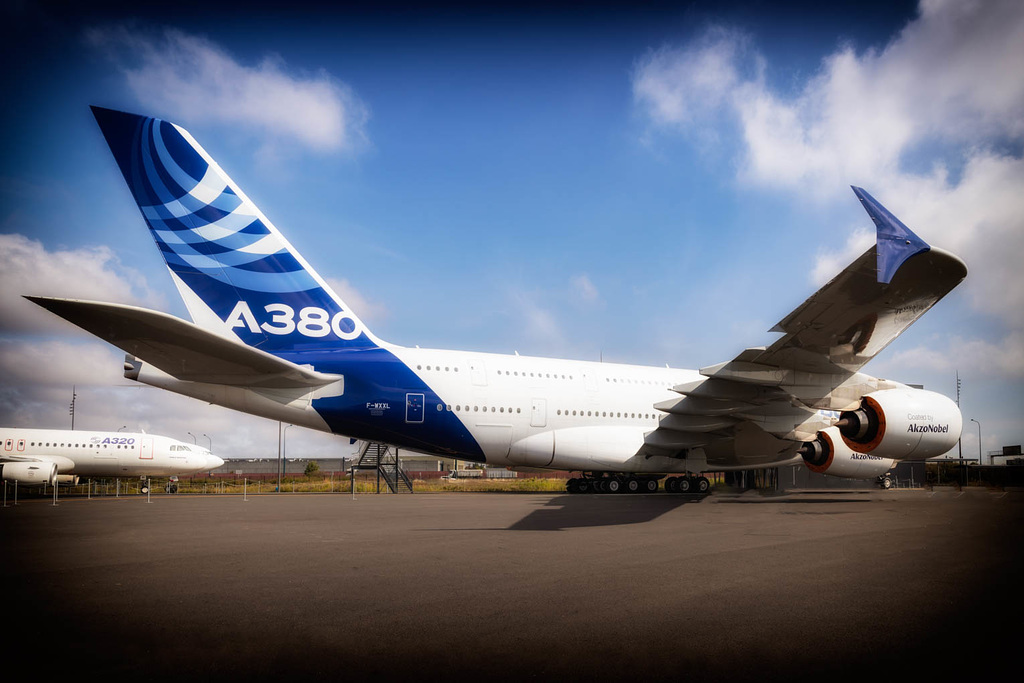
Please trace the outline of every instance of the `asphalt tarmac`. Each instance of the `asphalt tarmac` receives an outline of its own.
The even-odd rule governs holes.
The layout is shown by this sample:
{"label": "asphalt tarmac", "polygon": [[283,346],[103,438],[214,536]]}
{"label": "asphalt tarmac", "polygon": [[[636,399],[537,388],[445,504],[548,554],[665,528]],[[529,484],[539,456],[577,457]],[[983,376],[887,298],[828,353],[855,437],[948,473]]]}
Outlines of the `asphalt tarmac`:
{"label": "asphalt tarmac", "polygon": [[848,680],[901,675],[942,680],[988,674],[1014,661],[1024,597],[1024,492],[837,491],[776,496],[715,494],[706,499],[668,495],[469,494],[358,495],[172,496],[60,501],[34,500],[0,510],[0,584],[3,596],[5,661],[30,661],[36,674],[97,672],[150,679],[553,680],[691,679],[696,680]]}

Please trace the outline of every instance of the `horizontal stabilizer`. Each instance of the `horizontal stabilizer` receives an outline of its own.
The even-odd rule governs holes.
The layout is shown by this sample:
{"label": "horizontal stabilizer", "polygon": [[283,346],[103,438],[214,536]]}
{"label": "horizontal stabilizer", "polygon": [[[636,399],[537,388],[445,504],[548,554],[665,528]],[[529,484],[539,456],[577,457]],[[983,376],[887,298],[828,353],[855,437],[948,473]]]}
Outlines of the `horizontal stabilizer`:
{"label": "horizontal stabilizer", "polygon": [[164,313],[128,305],[57,298],[26,296],[27,299],[180,380],[254,388],[284,388],[319,387],[340,380],[342,376],[321,373],[208,331],[194,324]]}

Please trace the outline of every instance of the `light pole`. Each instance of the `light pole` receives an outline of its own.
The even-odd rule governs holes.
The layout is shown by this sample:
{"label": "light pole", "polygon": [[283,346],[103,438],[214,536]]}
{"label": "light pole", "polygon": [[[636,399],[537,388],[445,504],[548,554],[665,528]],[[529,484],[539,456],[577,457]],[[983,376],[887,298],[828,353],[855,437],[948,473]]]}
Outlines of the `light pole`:
{"label": "light pole", "polygon": [[209,443],[209,449],[212,454],[212,438],[207,435],[208,434],[203,434],[204,437],[208,439]]}
{"label": "light pole", "polygon": [[970,422],[974,422],[978,425],[979,441],[979,465],[982,465],[982,446],[981,441],[982,439],[980,422],[975,419],[971,418]]}
{"label": "light pole", "polygon": [[278,483],[277,492],[281,493],[282,477],[283,471],[285,464],[283,448],[284,440],[284,436],[288,427],[295,426],[291,424],[285,427],[282,422],[279,421],[278,452]]}
{"label": "light pole", "polygon": [[288,425],[284,426],[282,434],[282,446],[283,462],[283,466],[286,467],[287,458],[286,457],[286,443],[287,429],[295,425],[293,423]]}
{"label": "light pole", "polygon": [[197,443],[195,435],[190,432],[187,432],[188,435],[192,438],[193,438],[194,445],[197,445]]}
{"label": "light pole", "polygon": [[126,425],[123,426],[119,428],[118,428],[117,432],[121,432],[122,429],[126,429]]}

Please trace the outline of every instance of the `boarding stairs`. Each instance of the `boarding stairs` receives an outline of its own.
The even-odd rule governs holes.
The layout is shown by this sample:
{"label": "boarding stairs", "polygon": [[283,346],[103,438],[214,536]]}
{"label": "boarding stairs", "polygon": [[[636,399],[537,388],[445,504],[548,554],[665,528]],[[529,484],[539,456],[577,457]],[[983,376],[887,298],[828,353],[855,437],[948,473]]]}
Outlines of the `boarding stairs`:
{"label": "boarding stairs", "polygon": [[357,458],[352,468],[352,486],[355,487],[355,471],[360,470],[375,470],[377,474],[377,494],[381,491],[382,479],[391,493],[413,493],[413,487],[412,482],[402,468],[398,454],[397,449],[382,443],[363,442],[357,453]]}

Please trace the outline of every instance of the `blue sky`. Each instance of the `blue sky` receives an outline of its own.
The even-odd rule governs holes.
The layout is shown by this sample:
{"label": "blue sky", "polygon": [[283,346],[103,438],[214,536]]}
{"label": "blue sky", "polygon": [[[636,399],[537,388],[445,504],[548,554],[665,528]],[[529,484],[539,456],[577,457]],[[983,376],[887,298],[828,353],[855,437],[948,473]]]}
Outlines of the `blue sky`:
{"label": "blue sky", "polygon": [[[149,389],[130,388],[120,376],[120,354],[18,299],[25,293],[127,301],[187,316],[87,107],[93,104],[167,118],[187,128],[379,336],[399,344],[690,367],[712,365],[774,338],[766,331],[869,245],[871,225],[848,185],[863,186],[926,240],[961,255],[971,270],[968,280],[864,370],[954,395],[957,370],[964,382],[963,413],[982,422],[984,451],[1024,441],[1019,419],[1024,396],[1024,220],[1022,140],[1024,136],[1024,9],[1014,2],[967,3],[936,0],[924,3],[835,3],[825,11],[809,3],[687,3],[638,12],[606,3],[581,12],[557,5],[536,9],[398,6],[385,11],[341,7],[325,12],[305,3],[290,15],[176,4],[174,12],[118,8],[68,10],[44,2],[4,6],[5,81],[4,144],[0,172],[0,423],[64,427],[73,383],[80,388],[76,427],[141,427],[180,438],[205,433],[224,456],[276,455],[276,425]],[[320,457],[337,447],[332,441],[295,428],[288,442]],[[963,452],[977,454],[977,427],[967,421]]]}

